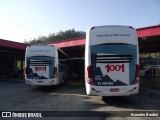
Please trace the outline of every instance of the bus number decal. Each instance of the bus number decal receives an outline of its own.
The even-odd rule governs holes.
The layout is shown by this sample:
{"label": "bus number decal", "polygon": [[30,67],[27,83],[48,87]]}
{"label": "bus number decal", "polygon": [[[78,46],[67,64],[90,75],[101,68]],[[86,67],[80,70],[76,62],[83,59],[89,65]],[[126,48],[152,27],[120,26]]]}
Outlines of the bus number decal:
{"label": "bus number decal", "polygon": [[35,69],[35,71],[46,71],[46,66],[42,67],[40,67],[36,66]]}
{"label": "bus number decal", "polygon": [[111,71],[119,71],[124,72],[124,64],[120,65],[112,65],[108,64],[105,66],[107,73]]}

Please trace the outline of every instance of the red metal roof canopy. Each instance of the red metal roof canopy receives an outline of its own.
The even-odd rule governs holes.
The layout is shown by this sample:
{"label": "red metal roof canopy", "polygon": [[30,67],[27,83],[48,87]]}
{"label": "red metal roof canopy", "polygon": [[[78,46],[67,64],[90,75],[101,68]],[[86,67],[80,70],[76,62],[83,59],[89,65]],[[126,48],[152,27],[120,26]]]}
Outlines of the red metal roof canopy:
{"label": "red metal roof canopy", "polygon": [[155,36],[160,35],[160,25],[156,26],[153,26],[142,28],[135,29],[137,30],[138,37],[144,37]]}
{"label": "red metal roof canopy", "polygon": [[18,49],[22,49],[25,50],[28,45],[29,44],[20,43],[6,40],[0,39],[0,46],[5,47],[14,48]]}
{"label": "red metal roof canopy", "polygon": [[69,47],[78,46],[85,45],[85,40],[87,39],[83,38],[79,38],[77,39],[73,39],[62,41],[54,42],[49,45],[54,45],[60,48]]}

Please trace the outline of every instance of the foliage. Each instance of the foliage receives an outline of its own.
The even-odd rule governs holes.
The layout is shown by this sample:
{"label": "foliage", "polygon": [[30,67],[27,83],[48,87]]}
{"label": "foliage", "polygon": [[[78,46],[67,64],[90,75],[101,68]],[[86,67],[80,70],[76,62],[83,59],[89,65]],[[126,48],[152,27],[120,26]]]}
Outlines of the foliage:
{"label": "foliage", "polygon": [[146,53],[141,53],[140,56],[141,58],[146,57],[146,58],[151,57],[151,58],[154,57],[160,57],[160,52],[155,52],[157,53],[148,53],[144,54]]}
{"label": "foliage", "polygon": [[79,31],[75,31],[75,29],[71,29],[73,30],[67,30],[63,32],[64,31],[59,31],[59,32],[55,34],[55,33],[50,34],[46,37],[47,36],[39,36],[36,40],[35,38],[32,40],[28,42],[25,41],[25,43],[32,44],[45,44],[58,41],[70,39],[77,38],[85,37],[85,32]]}

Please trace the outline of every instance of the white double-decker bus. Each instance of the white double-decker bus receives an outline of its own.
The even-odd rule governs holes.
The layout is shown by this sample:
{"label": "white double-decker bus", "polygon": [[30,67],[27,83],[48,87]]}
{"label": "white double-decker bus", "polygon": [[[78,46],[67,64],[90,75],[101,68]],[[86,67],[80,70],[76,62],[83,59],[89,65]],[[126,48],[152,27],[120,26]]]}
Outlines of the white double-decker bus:
{"label": "white double-decker bus", "polygon": [[50,45],[31,45],[33,46],[29,46],[26,48],[25,61],[25,76],[26,84],[34,85],[47,86],[52,85],[56,85],[61,83],[65,81],[69,76],[69,69],[67,65],[65,64],[61,64],[59,60],[59,56],[58,52],[62,52],[61,50],[54,46]]}
{"label": "white double-decker bus", "polygon": [[88,95],[109,96],[125,96],[133,94],[137,94],[139,91],[139,51],[137,34],[135,29],[131,27],[127,26],[120,26],[113,25],[109,26],[98,26],[90,28],[87,32],[86,38],[85,55],[85,83],[87,96]]}

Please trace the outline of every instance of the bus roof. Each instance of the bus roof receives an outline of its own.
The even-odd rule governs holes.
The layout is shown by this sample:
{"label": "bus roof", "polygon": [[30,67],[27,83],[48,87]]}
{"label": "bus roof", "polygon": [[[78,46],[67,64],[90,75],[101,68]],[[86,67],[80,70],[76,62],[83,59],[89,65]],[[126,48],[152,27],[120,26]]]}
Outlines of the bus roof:
{"label": "bus roof", "polygon": [[129,44],[138,45],[138,43],[137,34],[135,29],[129,26],[112,25],[108,25],[110,26],[98,26],[90,28],[87,32],[86,40],[86,44],[88,41],[89,46],[100,44],[109,43],[122,43]]}
{"label": "bus roof", "polygon": [[26,57],[35,56],[50,56],[55,57],[56,53],[55,50],[56,52],[57,47],[55,47],[51,45],[30,45],[32,46],[28,46],[26,49]]}

